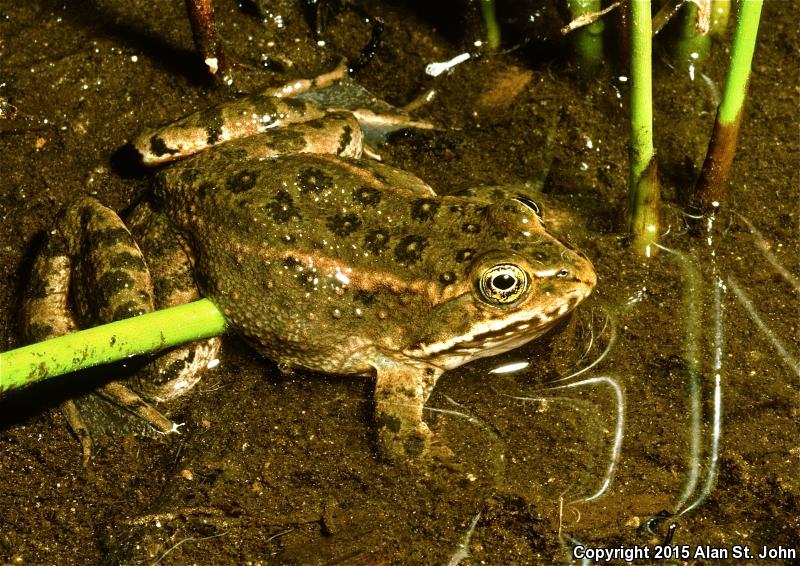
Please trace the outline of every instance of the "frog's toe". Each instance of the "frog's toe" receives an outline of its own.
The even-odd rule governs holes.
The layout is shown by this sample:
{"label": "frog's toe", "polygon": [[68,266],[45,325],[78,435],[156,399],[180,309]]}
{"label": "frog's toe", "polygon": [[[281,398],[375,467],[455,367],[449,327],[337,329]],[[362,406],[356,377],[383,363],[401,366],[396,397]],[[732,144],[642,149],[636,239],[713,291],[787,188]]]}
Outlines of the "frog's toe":
{"label": "frog's toe", "polygon": [[61,403],[60,408],[62,413],[66,419],[69,426],[78,439],[80,443],[82,451],[82,462],[84,467],[88,466],[91,460],[93,453],[93,442],[91,433],[78,408],[74,400],[70,399]]}
{"label": "frog's toe", "polygon": [[100,394],[120,407],[128,411],[149,425],[158,432],[164,434],[169,434],[177,431],[177,427],[175,423],[166,417],[132,390],[120,382],[113,381],[101,387]]}

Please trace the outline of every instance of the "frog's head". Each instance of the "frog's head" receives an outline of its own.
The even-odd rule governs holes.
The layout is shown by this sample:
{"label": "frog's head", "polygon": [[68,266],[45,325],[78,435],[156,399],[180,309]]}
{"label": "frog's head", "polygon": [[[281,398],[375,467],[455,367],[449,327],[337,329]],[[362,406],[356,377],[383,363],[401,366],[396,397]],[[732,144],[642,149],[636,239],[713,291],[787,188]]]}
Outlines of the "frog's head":
{"label": "frog's head", "polygon": [[488,210],[488,220],[503,237],[487,243],[485,249],[477,251],[472,261],[464,268],[462,281],[431,312],[420,338],[407,353],[445,369],[456,367],[476,358],[491,356],[510,350],[542,335],[590,294],[596,283],[596,275],[591,263],[585,255],[559,241],[545,229],[538,206],[526,198],[509,198],[494,204]]}

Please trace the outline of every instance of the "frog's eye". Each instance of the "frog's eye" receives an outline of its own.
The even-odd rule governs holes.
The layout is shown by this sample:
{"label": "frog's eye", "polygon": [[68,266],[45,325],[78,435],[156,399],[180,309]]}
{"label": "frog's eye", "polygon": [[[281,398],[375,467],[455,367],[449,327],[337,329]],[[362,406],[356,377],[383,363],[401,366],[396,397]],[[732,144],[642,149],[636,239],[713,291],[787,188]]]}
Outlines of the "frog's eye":
{"label": "frog's eye", "polygon": [[544,213],[541,207],[534,201],[524,196],[517,196],[513,198],[528,208],[542,220],[544,220]]}
{"label": "frog's eye", "polygon": [[527,290],[528,280],[524,271],[514,264],[505,263],[496,265],[487,269],[480,277],[479,288],[481,298],[491,304],[498,305],[505,305],[513,303]]}

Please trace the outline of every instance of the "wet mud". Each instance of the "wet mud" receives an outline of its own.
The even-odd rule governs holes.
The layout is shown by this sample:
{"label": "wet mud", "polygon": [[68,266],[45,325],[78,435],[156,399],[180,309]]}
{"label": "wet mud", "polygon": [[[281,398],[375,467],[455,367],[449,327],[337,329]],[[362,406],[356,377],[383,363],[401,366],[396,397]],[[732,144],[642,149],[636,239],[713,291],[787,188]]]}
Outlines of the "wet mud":
{"label": "wet mud", "polygon": [[[800,549],[800,285],[800,176],[797,2],[766,2],[727,207],[709,224],[692,223],[677,204],[701,167],[729,52],[729,38],[714,43],[710,60],[690,79],[662,41],[656,45],[655,128],[664,207],[664,249],[649,259],[635,256],[624,233],[627,198],[627,84],[612,63],[589,77],[566,59],[568,46],[551,33],[560,15],[546,3],[521,2],[516,13],[499,2],[509,52],[474,58],[433,79],[424,66],[473,51],[481,30],[477,6],[449,2],[428,10],[419,2],[356,2],[386,22],[382,44],[355,79],[386,101],[401,107],[432,88],[437,94],[413,114],[438,125],[438,130],[398,133],[379,149],[386,163],[411,171],[445,194],[480,184],[515,185],[545,192],[545,219],[591,258],[599,275],[598,288],[575,316],[539,342],[444,374],[428,403],[425,419],[456,455],[446,464],[389,465],[377,458],[369,380],[302,374],[285,375],[233,336],[226,336],[219,364],[176,411],[183,433],[166,440],[127,436],[103,441],[90,468],[81,466],[80,447],[57,408],[61,400],[125,372],[120,365],[58,380],[0,400],[0,563],[7,564],[483,564],[569,564],[575,545],[612,548],[661,544],[691,548]],[[18,305],[33,251],[62,205],[80,194],[91,194],[118,211],[128,210],[148,189],[149,177],[120,150],[139,132],[259,87],[328,70],[343,55],[353,60],[370,38],[371,26],[347,7],[330,15],[321,46],[294,0],[271,1],[264,16],[228,0],[215,1],[224,48],[239,65],[234,88],[212,84],[195,54],[183,2],[42,2],[0,4],[0,351],[18,346]],[[518,361],[525,367],[505,374],[491,371]],[[672,563],[713,564],[713,560],[680,557]],[[791,563],[790,559],[757,560],[753,564]]]}

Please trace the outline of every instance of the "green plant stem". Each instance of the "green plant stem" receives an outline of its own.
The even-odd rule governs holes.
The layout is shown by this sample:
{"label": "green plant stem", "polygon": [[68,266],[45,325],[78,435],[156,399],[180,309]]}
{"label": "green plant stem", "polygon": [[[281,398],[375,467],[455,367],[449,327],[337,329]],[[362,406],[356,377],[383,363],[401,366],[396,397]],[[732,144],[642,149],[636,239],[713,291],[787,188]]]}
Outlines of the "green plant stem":
{"label": "green plant stem", "polygon": [[711,7],[711,12],[710,33],[717,37],[722,37],[726,32],[730,15],[732,0],[712,0]]}
{"label": "green plant stem", "polygon": [[712,135],[704,163],[695,190],[692,207],[696,211],[705,212],[718,208],[725,200],[727,196],[726,186],[736,149],[744,102],[747,91],[763,0],[740,0],[729,66],[721,101],[717,114]]}
{"label": "green plant stem", "polygon": [[[582,69],[592,71],[600,65],[604,57],[603,44],[603,34],[605,25],[602,18],[590,24],[574,31],[570,34],[573,47],[577,59]],[[585,14],[599,12],[602,8],[601,0],[567,0],[567,4],[572,20],[577,19]]]}
{"label": "green plant stem", "polygon": [[157,352],[176,345],[221,334],[225,331],[227,323],[224,317],[214,304],[206,298],[194,302],[72,333],[0,354],[0,395],[58,375],[119,360],[141,354]]}
{"label": "green plant stem", "polygon": [[497,22],[495,9],[494,0],[481,0],[481,9],[484,22],[486,27],[487,37],[487,43],[490,50],[494,51],[499,48],[501,41],[500,29]]}
{"label": "green plant stem", "polygon": [[696,4],[689,2],[683,6],[680,16],[681,18],[681,25],[678,38],[674,43],[675,54],[677,59],[682,65],[693,66],[706,60],[710,52],[711,38],[709,34],[701,34],[697,32],[698,9]]}
{"label": "green plant stem", "polygon": [[631,103],[630,164],[630,228],[634,238],[634,244],[637,251],[648,256],[657,249],[652,245],[657,239],[659,232],[659,217],[660,195],[653,139],[652,102],[652,78],[651,67],[652,51],[651,28],[651,9],[649,0],[631,0],[629,6],[631,58]]}

